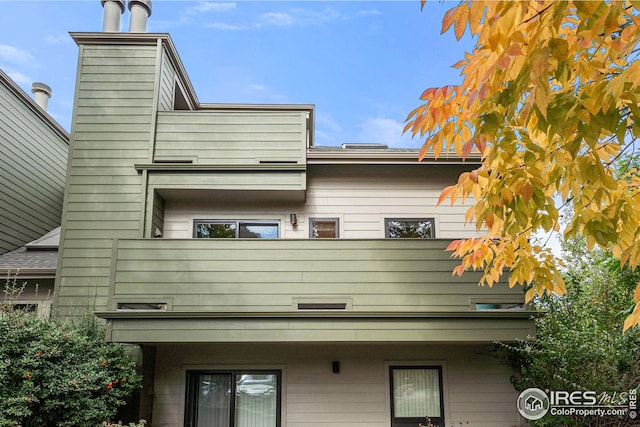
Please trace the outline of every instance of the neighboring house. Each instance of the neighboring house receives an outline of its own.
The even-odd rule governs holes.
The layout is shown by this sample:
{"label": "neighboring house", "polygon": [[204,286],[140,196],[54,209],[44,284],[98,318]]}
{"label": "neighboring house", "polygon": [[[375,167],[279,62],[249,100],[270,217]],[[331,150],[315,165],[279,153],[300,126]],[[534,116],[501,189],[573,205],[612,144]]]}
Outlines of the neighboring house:
{"label": "neighboring house", "polygon": [[51,311],[58,254],[58,247],[60,231],[60,226],[45,235],[13,251],[0,255],[0,276],[4,281],[5,297],[0,296],[0,304],[10,303],[31,310],[43,317],[49,317]]}
{"label": "neighboring house", "polygon": [[38,103],[25,93],[0,69],[0,254],[14,250],[60,226],[65,182],[69,136],[67,132],[46,113],[47,99],[51,92],[49,87],[37,82],[32,86]]}
{"label": "neighboring house", "polygon": [[417,151],[389,149],[382,146],[315,147],[313,143],[315,109],[310,105],[227,105],[199,103],[169,35],[164,34],[114,33],[71,33],[80,50],[68,184],[65,197],[55,307],[63,316],[85,311],[88,304],[107,322],[107,340],[141,345],[146,379],[140,408],[154,426],[314,427],[327,426],[361,427],[416,426],[427,416],[438,426],[506,427],[520,424],[509,368],[491,357],[492,342],[527,338],[534,330],[520,289],[510,289],[504,284],[485,289],[477,287],[478,272],[455,277],[450,273],[457,262],[444,250],[451,240],[476,233],[463,227],[465,206],[436,205],[441,188],[455,181],[459,173],[477,166],[454,157],[417,162]]}
{"label": "neighboring house", "polygon": [[28,95],[0,69],[0,275],[3,289],[7,281],[14,283],[22,291],[12,297],[0,295],[0,305],[11,299],[14,303],[25,305],[44,316],[49,316],[56,270],[57,251],[65,182],[69,136],[65,130],[47,114],[46,109],[51,89],[42,83],[34,83],[32,89],[35,95],[35,100]]}

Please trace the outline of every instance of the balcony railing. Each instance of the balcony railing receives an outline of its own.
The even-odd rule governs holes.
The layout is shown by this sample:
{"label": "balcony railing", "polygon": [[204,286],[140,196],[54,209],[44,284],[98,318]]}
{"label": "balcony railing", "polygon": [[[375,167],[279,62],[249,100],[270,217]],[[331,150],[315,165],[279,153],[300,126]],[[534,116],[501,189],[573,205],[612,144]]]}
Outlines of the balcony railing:
{"label": "balcony railing", "polygon": [[97,313],[109,322],[107,339],[113,341],[139,343],[236,342],[432,342],[478,342],[509,341],[526,338],[534,333],[529,311],[522,309],[523,295],[521,289],[510,289],[504,283],[487,289],[477,287],[478,273],[465,274],[462,278],[451,276],[455,263],[444,250],[448,240],[348,240],[178,239],[117,240],[112,275],[111,309]]}

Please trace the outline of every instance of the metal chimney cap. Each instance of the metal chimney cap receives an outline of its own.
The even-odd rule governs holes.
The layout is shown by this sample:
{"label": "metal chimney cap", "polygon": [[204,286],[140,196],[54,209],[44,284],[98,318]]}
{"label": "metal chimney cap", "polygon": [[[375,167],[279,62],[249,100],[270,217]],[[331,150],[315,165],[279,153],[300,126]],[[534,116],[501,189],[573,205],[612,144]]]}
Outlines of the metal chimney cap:
{"label": "metal chimney cap", "polygon": [[125,9],[125,0],[101,0],[101,4],[104,8],[104,4],[107,2],[112,2],[116,3],[120,6],[121,12],[121,14],[124,13]]}
{"label": "metal chimney cap", "polygon": [[150,17],[152,8],[151,5],[151,0],[129,0],[128,5],[129,10],[131,11],[132,5],[137,4],[143,6],[147,11],[148,16]]}
{"label": "metal chimney cap", "polygon": [[43,93],[50,97],[52,93],[52,91],[51,87],[43,83],[38,82],[34,82],[32,85],[32,93]]}

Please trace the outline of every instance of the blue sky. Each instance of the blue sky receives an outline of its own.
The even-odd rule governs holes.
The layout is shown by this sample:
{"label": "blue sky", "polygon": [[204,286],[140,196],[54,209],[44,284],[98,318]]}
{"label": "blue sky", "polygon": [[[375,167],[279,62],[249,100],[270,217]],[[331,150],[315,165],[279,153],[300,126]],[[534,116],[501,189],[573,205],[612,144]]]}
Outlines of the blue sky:
{"label": "blue sky", "polygon": [[[420,104],[419,96],[425,88],[460,82],[458,71],[451,68],[471,46],[469,38],[457,43],[452,33],[440,35],[441,21],[445,12],[457,2],[430,2],[421,13],[419,0],[399,1],[188,1],[153,0],[153,11],[148,23],[148,32],[170,33],[200,101],[206,103],[257,103],[314,104],[316,108],[316,145],[336,145],[355,142],[384,143],[394,147],[419,147],[421,142],[401,133],[407,113]],[[99,0],[61,1],[0,1],[0,68],[30,94],[31,82],[38,81],[48,84],[53,90],[48,112],[64,127],[70,129],[78,48],[68,34],[72,31],[101,31],[103,10]],[[128,30],[129,10],[122,15],[122,31]]]}

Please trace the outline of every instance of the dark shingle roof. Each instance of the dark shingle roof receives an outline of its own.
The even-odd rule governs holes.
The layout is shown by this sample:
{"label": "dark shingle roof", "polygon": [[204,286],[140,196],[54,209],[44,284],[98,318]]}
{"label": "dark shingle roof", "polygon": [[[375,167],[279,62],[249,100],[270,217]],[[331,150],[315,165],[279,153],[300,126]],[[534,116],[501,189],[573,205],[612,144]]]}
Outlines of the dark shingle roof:
{"label": "dark shingle roof", "polygon": [[0,271],[3,275],[10,274],[15,274],[18,270],[20,276],[37,274],[38,275],[55,275],[57,263],[60,228],[56,228],[40,238],[31,242],[20,248],[2,255],[0,255]]}

